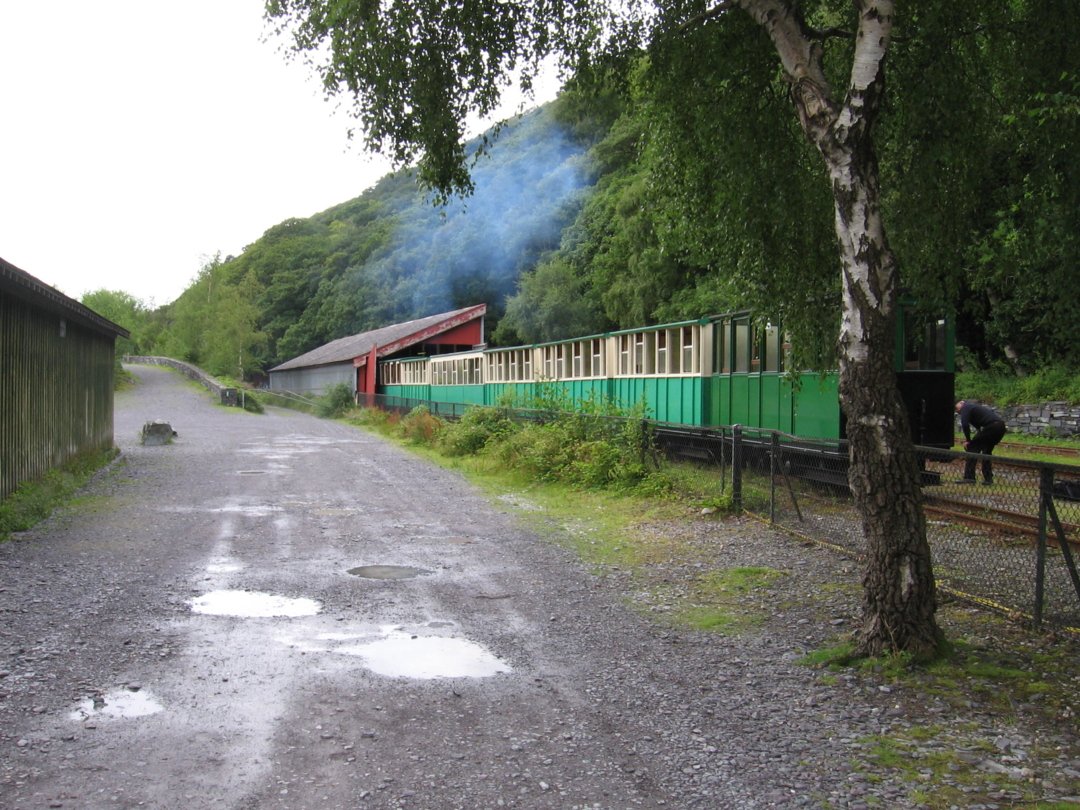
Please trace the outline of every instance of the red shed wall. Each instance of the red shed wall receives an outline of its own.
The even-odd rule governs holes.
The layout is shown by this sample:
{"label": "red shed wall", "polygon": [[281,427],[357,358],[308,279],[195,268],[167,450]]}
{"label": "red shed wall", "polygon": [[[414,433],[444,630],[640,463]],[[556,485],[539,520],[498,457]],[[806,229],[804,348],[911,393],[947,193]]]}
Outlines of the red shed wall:
{"label": "red shed wall", "polygon": [[458,326],[427,339],[423,342],[438,345],[461,345],[476,346],[483,342],[483,318],[477,318],[465,324]]}

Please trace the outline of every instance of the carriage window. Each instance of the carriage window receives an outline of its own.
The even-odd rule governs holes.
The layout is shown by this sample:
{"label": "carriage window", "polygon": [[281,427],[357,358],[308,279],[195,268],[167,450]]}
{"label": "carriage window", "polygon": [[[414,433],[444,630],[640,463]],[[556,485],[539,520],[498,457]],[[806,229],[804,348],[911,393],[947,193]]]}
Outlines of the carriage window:
{"label": "carriage window", "polygon": [[656,353],[655,370],[657,374],[667,374],[670,370],[668,367],[668,354],[667,343],[668,333],[665,331],[660,331],[656,333]]}
{"label": "carriage window", "polygon": [[634,337],[633,364],[633,374],[642,374],[645,370],[645,336],[640,333]]}
{"label": "carriage window", "polygon": [[925,370],[944,370],[947,364],[946,357],[946,319],[938,319],[927,321],[917,318],[912,312],[904,312],[904,331],[905,345],[904,368],[910,370],[916,369]]}
{"label": "carriage window", "polygon": [[591,372],[592,376],[604,376],[603,351],[603,341],[600,339],[594,339],[592,342],[592,365]]}
{"label": "carriage window", "polygon": [[765,364],[762,370],[768,372],[777,372],[782,370],[782,361],[780,353],[780,336],[778,328],[769,323],[765,328],[764,332],[765,342]]}
{"label": "carriage window", "polygon": [[750,324],[746,321],[734,323],[734,372],[740,372],[744,373],[749,371],[750,342],[751,337],[750,332]]}
{"label": "carriage window", "polygon": [[727,374],[731,372],[731,321],[725,320],[717,326],[717,340],[715,341],[718,357],[715,366],[722,373]]}
{"label": "carriage window", "polygon": [[682,327],[682,373],[695,373],[698,369],[697,358],[697,354],[695,350],[695,327],[691,326]]}
{"label": "carriage window", "polygon": [[681,358],[680,349],[680,340],[681,330],[677,329],[671,329],[666,331],[666,340],[668,351],[668,364],[667,373],[675,374],[680,373],[681,368],[680,363]]}

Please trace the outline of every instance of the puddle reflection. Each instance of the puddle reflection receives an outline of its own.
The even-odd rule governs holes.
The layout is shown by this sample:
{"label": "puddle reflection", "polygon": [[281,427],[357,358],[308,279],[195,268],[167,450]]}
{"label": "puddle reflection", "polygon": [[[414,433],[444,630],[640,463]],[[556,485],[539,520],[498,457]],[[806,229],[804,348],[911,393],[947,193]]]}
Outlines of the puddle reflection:
{"label": "puddle reflection", "polygon": [[480,645],[464,639],[429,636],[414,636],[402,631],[393,631],[381,640],[338,648],[339,653],[360,657],[368,669],[382,676],[415,679],[460,678],[480,678],[510,672],[511,668]]}
{"label": "puddle reflection", "polygon": [[319,633],[312,637],[282,636],[277,640],[308,653],[316,652],[331,653],[360,659],[364,667],[375,673],[386,677],[416,679],[461,678],[481,678],[512,672],[512,668],[479,644],[465,639],[440,635],[421,635],[424,629],[431,631],[454,626],[453,622],[432,621],[415,633],[398,625],[385,626],[372,633],[341,632]]}
{"label": "puddle reflection", "polygon": [[193,612],[212,615],[252,618],[263,617],[288,617],[311,616],[319,613],[322,607],[318,601],[307,598],[292,598],[261,592],[234,590],[219,590],[206,593],[189,601]]}
{"label": "puddle reflection", "polygon": [[76,721],[83,721],[96,717],[125,718],[134,718],[152,715],[163,711],[163,707],[149,691],[135,691],[125,688],[114,690],[99,698],[88,698],[80,703],[69,715],[69,719]]}

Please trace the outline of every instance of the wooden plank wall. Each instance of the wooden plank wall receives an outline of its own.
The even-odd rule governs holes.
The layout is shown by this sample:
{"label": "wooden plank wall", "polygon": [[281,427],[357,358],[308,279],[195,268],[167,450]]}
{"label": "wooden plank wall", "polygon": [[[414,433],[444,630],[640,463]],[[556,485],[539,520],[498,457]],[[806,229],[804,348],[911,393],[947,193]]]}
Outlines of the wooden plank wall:
{"label": "wooden plank wall", "polygon": [[69,319],[44,311],[0,291],[0,499],[10,494],[23,481],[37,478],[81,452],[110,449],[113,443],[114,339],[75,324]]}

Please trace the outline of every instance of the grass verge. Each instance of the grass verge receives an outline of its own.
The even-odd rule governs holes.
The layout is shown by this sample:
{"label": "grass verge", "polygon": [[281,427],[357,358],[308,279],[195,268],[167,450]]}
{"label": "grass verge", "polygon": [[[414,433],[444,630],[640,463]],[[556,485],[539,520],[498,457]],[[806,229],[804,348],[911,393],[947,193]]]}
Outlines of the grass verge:
{"label": "grass verge", "polygon": [[77,490],[84,486],[97,471],[114,460],[120,451],[115,448],[109,450],[80,454],[61,467],[51,470],[38,480],[22,482],[11,495],[0,503],[0,541],[8,540],[13,532],[25,531],[48,517],[56,507],[68,501]]}

